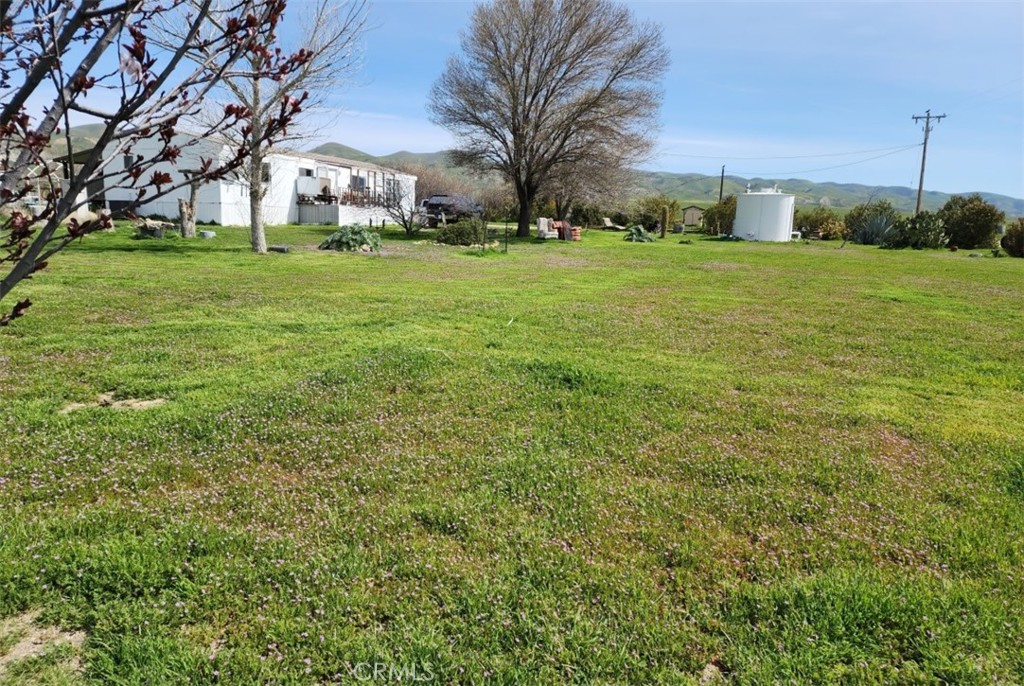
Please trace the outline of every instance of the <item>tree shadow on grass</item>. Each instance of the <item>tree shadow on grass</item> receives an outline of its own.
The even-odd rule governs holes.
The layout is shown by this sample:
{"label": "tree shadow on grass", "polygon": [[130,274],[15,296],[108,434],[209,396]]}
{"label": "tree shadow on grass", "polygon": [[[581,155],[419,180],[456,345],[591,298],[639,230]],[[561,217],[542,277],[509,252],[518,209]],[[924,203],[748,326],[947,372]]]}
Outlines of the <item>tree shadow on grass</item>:
{"label": "tree shadow on grass", "polygon": [[215,240],[195,239],[140,239],[132,238],[127,240],[115,243],[105,242],[84,242],[72,245],[71,249],[76,252],[99,253],[109,252],[150,253],[175,253],[179,254],[194,253],[241,253],[250,251],[249,245],[233,244],[217,244]]}

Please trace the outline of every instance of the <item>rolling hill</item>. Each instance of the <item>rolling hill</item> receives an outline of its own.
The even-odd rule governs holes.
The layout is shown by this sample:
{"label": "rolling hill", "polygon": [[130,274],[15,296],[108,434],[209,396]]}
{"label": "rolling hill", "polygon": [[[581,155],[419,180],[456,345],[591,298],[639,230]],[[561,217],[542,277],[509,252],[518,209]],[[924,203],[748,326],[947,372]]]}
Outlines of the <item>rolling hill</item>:
{"label": "rolling hill", "polygon": [[[86,150],[94,146],[105,127],[105,124],[88,124],[86,125],[74,126],[69,129],[72,147],[75,151]],[[52,157],[59,157],[67,154],[68,146],[64,135],[60,134],[53,137],[49,149]]]}
{"label": "rolling hill", "polygon": [[[886,199],[899,210],[910,213],[915,207],[916,189],[898,186],[870,186],[861,184],[811,181],[802,179],[760,178],[748,178],[726,175],[724,189],[726,195],[743,193],[749,184],[752,188],[770,187],[776,185],[783,191],[796,195],[798,205],[826,204],[840,210],[873,200]],[[689,204],[709,205],[717,201],[719,190],[719,177],[688,173],[638,171],[636,191],[662,194]],[[445,152],[417,153],[402,151],[383,156],[376,156],[336,143],[327,143],[312,150],[317,153],[339,156],[388,166],[402,164],[449,167]],[[979,191],[982,197],[1010,216],[1024,216],[1024,199]],[[953,194],[934,191],[925,191],[922,205],[927,210],[938,210]],[[965,190],[962,195],[974,192]]]}
{"label": "rolling hill", "polygon": [[[870,186],[861,184],[811,181],[802,179],[758,178],[726,176],[724,186],[725,195],[743,193],[748,185],[753,188],[777,186],[782,190],[795,195],[798,206],[825,204],[841,210],[873,200],[886,199],[901,211],[908,212],[913,210],[916,198],[916,189],[898,186]],[[710,205],[717,201],[719,190],[719,177],[690,173],[637,171],[635,192],[663,194],[687,204]],[[311,149],[317,153],[388,166],[411,164],[451,168],[444,151],[421,153],[402,151],[382,156],[376,156],[337,142],[330,142]],[[981,196],[1011,217],[1024,216],[1024,199],[979,191]],[[70,128],[72,144],[77,151],[94,145],[103,127],[99,123]],[[950,198],[951,194],[926,190],[923,202],[924,209],[937,210]],[[65,155],[66,147],[64,137],[55,137],[50,149],[52,156]],[[457,174],[472,181],[469,173],[458,169]]]}

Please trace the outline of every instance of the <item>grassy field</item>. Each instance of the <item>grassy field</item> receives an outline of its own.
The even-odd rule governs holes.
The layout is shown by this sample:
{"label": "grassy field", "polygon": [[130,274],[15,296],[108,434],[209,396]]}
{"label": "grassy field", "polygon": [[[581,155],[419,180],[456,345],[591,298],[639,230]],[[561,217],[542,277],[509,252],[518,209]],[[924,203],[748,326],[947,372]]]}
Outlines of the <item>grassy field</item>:
{"label": "grassy field", "polygon": [[[1024,261],[944,252],[894,252],[832,243],[769,245],[696,240],[635,244],[591,230],[579,244],[515,242],[504,255],[387,237],[383,256],[321,253],[311,249],[329,230],[318,226],[270,230],[270,241],[294,246],[291,254],[250,255],[242,230],[219,228],[215,241],[135,241],[123,233],[91,236],[21,290],[36,302],[29,315],[0,332],[0,616],[0,684],[321,684],[429,682],[451,684],[1019,684],[1024,676]],[[33,627],[82,637],[17,660],[9,655]],[[111,403],[165,400],[140,410]]]}

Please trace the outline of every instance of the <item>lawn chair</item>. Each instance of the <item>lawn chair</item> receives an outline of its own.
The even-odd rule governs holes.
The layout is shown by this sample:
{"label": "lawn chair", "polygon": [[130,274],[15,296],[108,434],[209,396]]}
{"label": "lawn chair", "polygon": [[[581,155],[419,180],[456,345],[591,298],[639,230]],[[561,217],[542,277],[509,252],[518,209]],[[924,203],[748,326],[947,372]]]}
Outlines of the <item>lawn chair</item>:
{"label": "lawn chair", "polygon": [[602,218],[603,224],[603,228],[607,230],[607,229],[621,231],[625,230],[625,227],[612,223],[611,219],[607,217]]}

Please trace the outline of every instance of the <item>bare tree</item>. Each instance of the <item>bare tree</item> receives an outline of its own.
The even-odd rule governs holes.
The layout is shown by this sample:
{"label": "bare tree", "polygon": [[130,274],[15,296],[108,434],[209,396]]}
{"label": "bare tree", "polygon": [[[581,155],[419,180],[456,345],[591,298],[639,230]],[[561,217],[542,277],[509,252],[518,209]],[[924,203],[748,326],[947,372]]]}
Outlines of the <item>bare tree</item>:
{"label": "bare tree", "polygon": [[630,165],[635,161],[630,151],[604,146],[595,146],[590,155],[573,163],[555,165],[547,188],[547,196],[554,202],[556,218],[562,220],[570,219],[574,206],[580,203],[608,208],[612,206],[611,198],[620,199],[627,194],[631,175]]}
{"label": "bare tree", "polygon": [[514,186],[519,203],[518,236],[528,236],[532,204],[558,168],[572,170],[602,151],[621,150],[620,163],[638,162],[650,153],[661,93],[657,83],[668,64],[660,27],[648,23],[638,24],[628,9],[609,0],[494,0],[475,9],[469,30],[461,36],[462,55],[449,58],[447,68],[432,90],[429,107],[433,120],[453,132],[459,141],[452,155],[457,163],[478,169],[498,171]]}
{"label": "bare tree", "polygon": [[516,207],[516,197],[510,185],[504,179],[492,179],[477,191],[475,195],[483,209],[484,218],[489,221],[495,221],[499,219],[507,220]]}
{"label": "bare tree", "polygon": [[[0,263],[7,271],[0,283],[0,301],[19,283],[45,267],[50,258],[77,238],[110,225],[109,216],[81,220],[70,215],[88,204],[88,187],[133,189],[136,197],[126,207],[128,211],[190,183],[187,175],[178,180],[156,165],[176,164],[185,149],[237,126],[250,127],[250,111],[243,105],[229,102],[190,144],[175,136],[180,117],[196,112],[204,96],[222,79],[263,76],[285,79],[308,60],[308,53],[283,54],[276,47],[275,31],[284,9],[284,0],[235,0],[221,9],[224,30],[202,37],[196,28],[213,9],[209,0],[195,7],[189,29],[174,49],[153,48],[148,39],[149,27],[164,13],[177,10],[181,0],[157,4],[143,0],[108,2],[101,0],[5,0],[0,3],[0,239]],[[281,98],[257,134],[261,142],[275,139],[300,110],[301,98]],[[68,131],[71,114],[88,115],[104,125],[92,149],[76,152]],[[206,180],[216,179],[243,165],[248,151],[239,147],[227,160],[204,159],[193,175]],[[63,181],[55,164],[44,157],[45,149],[63,128],[69,156]],[[143,139],[161,141],[158,151],[147,155],[133,154],[133,146]],[[23,314],[31,304],[26,298],[0,318],[0,326]],[[186,69],[184,55],[200,49],[211,57]],[[29,99],[48,103],[40,116],[32,116]],[[237,64],[259,65],[257,70],[238,71]],[[30,203],[25,202],[36,189],[42,193]],[[132,165],[110,164],[131,157]]]}
{"label": "bare tree", "polygon": [[[243,103],[251,113],[248,128],[229,132],[227,137],[231,142],[247,149],[247,163],[240,169],[239,178],[248,185],[250,206],[250,234],[252,250],[258,253],[267,253],[263,206],[266,190],[265,161],[272,147],[261,134],[267,120],[274,115],[276,104],[283,96],[301,90],[309,94],[302,110],[306,113],[317,111],[331,94],[339,89],[360,65],[361,55],[359,42],[366,27],[367,15],[367,0],[340,2],[336,0],[309,0],[297,4],[296,25],[301,27],[298,36],[303,47],[309,54],[309,59],[283,79],[268,78],[263,72],[264,55],[248,55],[251,76],[224,79],[212,98],[214,102],[224,99]],[[170,21],[169,15],[159,28],[167,45],[175,44],[183,32],[181,22]],[[222,12],[210,12],[199,32],[204,35],[215,35],[224,30]],[[276,140],[293,143],[305,137],[301,127],[302,117],[297,117],[286,134]],[[197,64],[211,60],[205,50],[188,53]],[[185,0],[186,4],[194,8],[210,0]],[[204,123],[210,117],[207,113],[198,120]]]}

